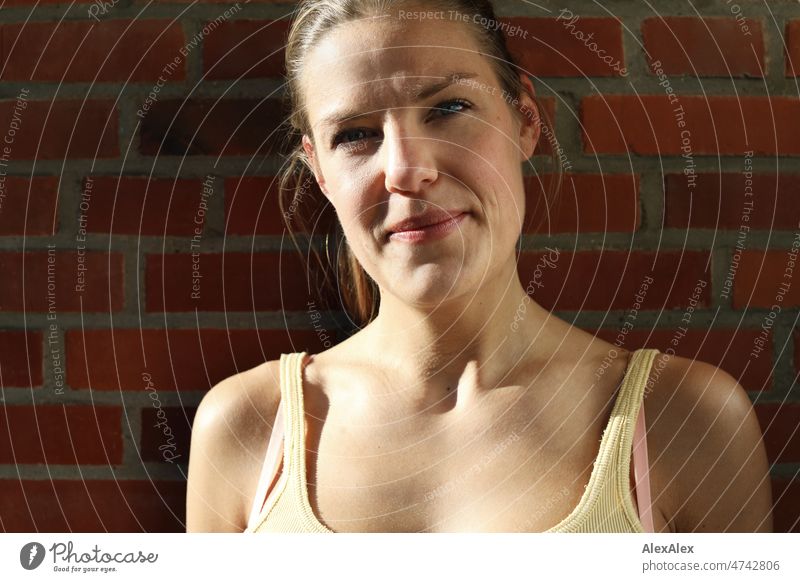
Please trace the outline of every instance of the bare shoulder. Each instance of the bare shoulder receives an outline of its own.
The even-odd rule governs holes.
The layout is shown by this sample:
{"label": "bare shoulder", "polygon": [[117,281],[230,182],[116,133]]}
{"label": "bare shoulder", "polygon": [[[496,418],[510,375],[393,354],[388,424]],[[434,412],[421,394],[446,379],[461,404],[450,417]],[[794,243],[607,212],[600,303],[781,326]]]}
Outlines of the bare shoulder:
{"label": "bare shoulder", "polygon": [[245,530],[249,511],[252,502],[272,427],[280,400],[279,360],[268,362],[225,379],[214,386],[203,398],[196,413],[192,429],[188,476],[187,506],[187,531],[239,532]]}
{"label": "bare shoulder", "polygon": [[696,360],[660,353],[654,362],[645,391],[645,408],[653,500],[676,532],[772,532],[771,493],[768,461],[760,427],[748,395],[734,377],[717,366]]}

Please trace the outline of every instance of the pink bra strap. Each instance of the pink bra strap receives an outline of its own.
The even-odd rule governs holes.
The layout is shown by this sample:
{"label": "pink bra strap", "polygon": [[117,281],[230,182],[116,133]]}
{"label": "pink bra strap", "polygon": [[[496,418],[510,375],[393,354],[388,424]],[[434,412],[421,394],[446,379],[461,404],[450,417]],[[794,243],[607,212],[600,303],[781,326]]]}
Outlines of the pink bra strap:
{"label": "pink bra strap", "polygon": [[638,511],[644,532],[655,533],[652,513],[649,474],[649,464],[647,450],[645,423],[644,402],[642,402],[635,427],[634,435],[633,456],[635,483]]}
{"label": "pink bra strap", "polygon": [[283,402],[282,399],[279,403],[268,446],[260,477],[250,515],[248,521],[248,529],[252,526],[263,508],[267,495],[267,491],[270,485],[273,481],[279,467],[283,448],[284,424]]}

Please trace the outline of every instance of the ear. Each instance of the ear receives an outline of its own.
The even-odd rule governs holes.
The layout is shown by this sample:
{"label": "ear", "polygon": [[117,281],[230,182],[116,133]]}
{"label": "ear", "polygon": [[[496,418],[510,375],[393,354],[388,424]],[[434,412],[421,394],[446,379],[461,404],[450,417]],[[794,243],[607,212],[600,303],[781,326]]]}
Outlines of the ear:
{"label": "ear", "polygon": [[522,73],[520,79],[524,89],[521,93],[517,107],[521,115],[521,120],[520,133],[519,137],[521,161],[526,161],[532,156],[541,135],[541,122],[540,113],[534,99],[535,93],[532,83],[527,75]]}
{"label": "ear", "polygon": [[326,187],[324,178],[321,171],[316,153],[314,144],[311,138],[304,134],[302,137],[302,145],[308,159],[311,164],[312,170],[320,189],[327,198],[330,198],[329,193]]}

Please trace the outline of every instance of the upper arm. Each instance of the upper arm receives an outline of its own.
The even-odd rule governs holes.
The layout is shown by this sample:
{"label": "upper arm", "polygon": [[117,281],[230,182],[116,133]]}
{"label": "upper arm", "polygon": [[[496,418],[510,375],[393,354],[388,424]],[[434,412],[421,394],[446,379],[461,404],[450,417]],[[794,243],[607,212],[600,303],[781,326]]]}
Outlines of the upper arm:
{"label": "upper arm", "polygon": [[271,427],[280,397],[280,390],[277,379],[273,377],[274,367],[272,362],[231,377],[216,385],[204,396],[197,410],[192,428],[187,487],[186,516],[186,532],[240,532],[245,529]]}
{"label": "upper arm", "polygon": [[670,477],[671,520],[678,532],[772,532],[772,504],[769,466],[760,427],[750,400],[745,390],[731,375],[717,367],[703,362],[680,359],[672,368],[668,402],[664,406],[659,432],[666,448]]}

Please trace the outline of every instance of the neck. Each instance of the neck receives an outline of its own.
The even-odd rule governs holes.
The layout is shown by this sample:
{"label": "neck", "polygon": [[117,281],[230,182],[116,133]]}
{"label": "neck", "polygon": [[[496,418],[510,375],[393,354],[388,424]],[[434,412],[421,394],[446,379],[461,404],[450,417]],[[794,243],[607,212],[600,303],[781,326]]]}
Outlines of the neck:
{"label": "neck", "polygon": [[391,370],[404,392],[417,400],[435,401],[444,394],[458,394],[459,402],[471,400],[470,396],[509,382],[510,373],[534,353],[534,341],[542,345],[545,338],[542,332],[546,321],[553,316],[528,297],[517,273],[516,262],[513,257],[507,266],[472,293],[454,298],[430,308],[419,307],[399,301],[389,294],[382,294],[380,310],[376,318],[365,330],[367,344],[385,346],[378,357],[384,370]]}

